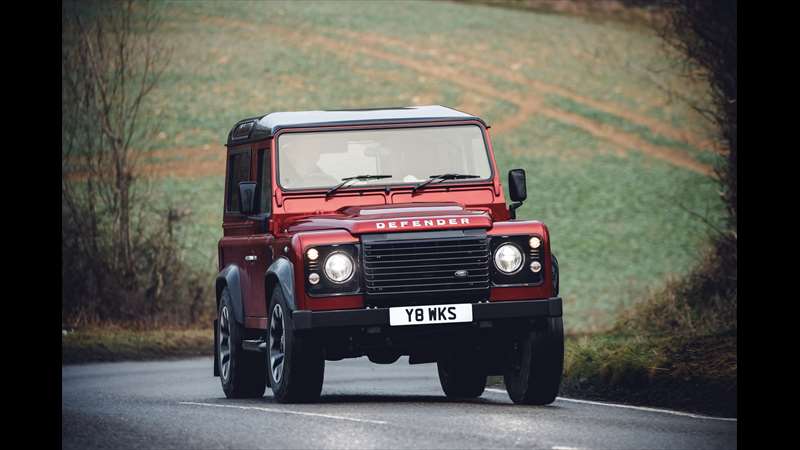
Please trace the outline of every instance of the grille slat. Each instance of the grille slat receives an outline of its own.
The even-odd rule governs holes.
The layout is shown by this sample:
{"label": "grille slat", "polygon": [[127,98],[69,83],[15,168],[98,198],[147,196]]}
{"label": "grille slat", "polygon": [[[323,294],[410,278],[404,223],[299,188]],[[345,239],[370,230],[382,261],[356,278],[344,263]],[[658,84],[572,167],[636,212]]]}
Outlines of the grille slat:
{"label": "grille slat", "polygon": [[366,265],[375,267],[386,266],[390,266],[396,263],[420,263],[444,261],[448,261],[459,262],[463,261],[468,263],[473,262],[479,263],[488,261],[488,256],[480,255],[482,256],[468,255],[467,256],[449,257],[438,257],[422,258],[386,260],[366,260]]}
{"label": "grille slat", "polygon": [[464,254],[478,256],[486,253],[486,248],[477,248],[473,250],[440,251],[431,252],[401,253],[390,253],[379,255],[371,255],[368,257],[368,261],[380,261],[386,258],[416,256],[427,256],[434,255],[432,256],[449,255],[459,255],[464,256]]}
{"label": "grille slat", "polygon": [[[377,286],[382,285],[392,286],[391,285],[401,286],[395,282],[408,281],[431,281],[431,283],[424,283],[419,285],[451,284],[454,282],[453,276],[445,276],[441,277],[425,277],[403,278],[394,278],[377,281],[367,281],[367,285]],[[488,273],[486,274],[481,274],[469,276],[459,280],[455,283],[460,284],[466,282],[478,282],[488,278]],[[437,282],[433,280],[443,280],[445,281]]]}
{"label": "grille slat", "polygon": [[[469,288],[451,288],[445,289],[449,296],[436,296],[437,301],[427,300],[428,299],[420,301],[406,296],[410,294],[421,295],[429,295],[436,293],[428,289],[403,291],[402,292],[394,293],[395,296],[402,295],[405,300],[402,305],[446,303],[452,302],[452,297],[456,294],[461,295],[463,297],[469,294],[474,294],[477,292],[483,292],[483,290],[479,291],[471,287]],[[387,295],[383,297],[389,298],[390,296]],[[392,307],[391,303],[388,304]]]}
{"label": "grille slat", "polygon": [[[446,269],[444,270],[408,271],[386,272],[370,272],[370,275],[379,274],[377,275],[395,276],[424,275],[428,276],[424,278],[437,278],[437,276],[443,276],[446,278],[453,278],[454,269]],[[461,269],[469,272],[468,276],[488,275],[490,270],[486,269],[478,268],[476,269]]]}
{"label": "grille slat", "polygon": [[[477,301],[488,294],[490,253],[488,240],[485,234],[453,237],[452,233],[428,233],[424,239],[411,239],[405,238],[392,241],[390,236],[382,240],[367,241],[363,243],[363,263],[367,298],[380,298],[386,300],[391,304],[391,299],[402,295],[403,304],[410,304],[427,296],[426,302],[445,302],[455,299]],[[462,270],[467,271],[466,276],[456,278],[455,273]],[[414,293],[413,298],[407,296]]]}
{"label": "grille slat", "polygon": [[[461,282],[453,282],[431,283],[409,284],[395,284],[391,285],[391,289],[398,291],[403,291],[409,288],[427,288],[429,291],[433,288],[445,288],[454,287],[459,288],[464,287],[465,284],[480,283],[478,280],[474,282],[467,283]],[[368,283],[368,287],[376,288],[380,288],[377,286],[370,286]],[[468,286],[471,288],[473,286]]]}
{"label": "grille slat", "polygon": [[426,265],[408,265],[398,266],[390,265],[386,267],[376,267],[368,268],[364,271],[370,272],[383,273],[378,271],[403,271],[399,269],[414,269],[430,267],[447,267],[447,269],[441,269],[441,271],[447,270],[448,271],[454,271],[460,269],[476,269],[486,267],[486,262],[480,261],[478,262],[468,262],[460,263],[462,262],[445,263]]}
{"label": "grille slat", "polygon": [[433,247],[423,247],[417,246],[407,247],[409,246],[386,248],[373,248],[373,255],[379,255],[385,253],[392,253],[400,251],[412,251],[416,250],[429,251],[432,249],[440,249],[445,251],[454,248],[461,250],[478,249],[482,249],[486,247],[486,244],[480,243],[474,244],[454,245],[441,245]]}

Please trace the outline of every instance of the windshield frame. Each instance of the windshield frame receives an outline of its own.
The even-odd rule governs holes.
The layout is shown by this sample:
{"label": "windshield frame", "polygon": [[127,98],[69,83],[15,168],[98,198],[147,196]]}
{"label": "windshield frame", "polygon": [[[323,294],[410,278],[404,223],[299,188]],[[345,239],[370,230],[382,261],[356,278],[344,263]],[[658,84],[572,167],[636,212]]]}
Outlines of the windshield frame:
{"label": "windshield frame", "polygon": [[[445,180],[425,187],[424,192],[437,187],[459,185],[483,185],[493,183],[495,179],[495,164],[487,135],[487,128],[478,120],[472,119],[470,120],[463,120],[420,123],[389,123],[377,125],[373,124],[329,126],[322,127],[316,126],[292,128],[285,128],[276,132],[273,137],[273,145],[275,157],[274,172],[276,185],[283,193],[308,193],[325,192],[333,186],[321,187],[287,188],[280,184],[280,159],[279,138],[282,134],[287,133],[327,132],[346,131],[395,129],[464,126],[478,126],[483,141],[490,172],[489,178]],[[353,190],[383,190],[399,188],[413,189],[413,187],[427,180],[422,181],[387,183],[378,183],[367,185],[360,185],[348,186],[341,188],[336,192],[347,192]]]}

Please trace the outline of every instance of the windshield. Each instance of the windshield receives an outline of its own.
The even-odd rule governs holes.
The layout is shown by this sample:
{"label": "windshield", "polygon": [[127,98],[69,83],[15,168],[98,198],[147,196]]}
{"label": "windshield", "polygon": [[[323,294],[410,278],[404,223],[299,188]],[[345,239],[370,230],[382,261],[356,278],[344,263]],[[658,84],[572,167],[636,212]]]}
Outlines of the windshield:
{"label": "windshield", "polygon": [[391,175],[390,178],[356,181],[349,186],[360,186],[423,182],[433,175],[451,173],[477,175],[476,180],[491,178],[491,170],[487,152],[481,129],[475,125],[437,126],[411,128],[285,133],[278,137],[278,169],[280,185],[286,189],[327,188],[339,184],[343,178],[359,175]]}

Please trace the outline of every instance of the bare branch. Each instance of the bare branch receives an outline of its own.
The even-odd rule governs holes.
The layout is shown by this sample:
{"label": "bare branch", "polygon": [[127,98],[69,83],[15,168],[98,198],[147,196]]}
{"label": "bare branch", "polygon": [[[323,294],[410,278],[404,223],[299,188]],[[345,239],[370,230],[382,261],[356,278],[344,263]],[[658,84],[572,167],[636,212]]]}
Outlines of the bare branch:
{"label": "bare branch", "polygon": [[[152,38],[160,22],[149,2],[128,0],[119,3],[66,0],[62,10],[62,209],[62,226],[69,226],[69,232],[64,231],[62,248],[74,253],[69,255],[82,275],[72,278],[85,281],[75,289],[76,312],[99,317],[136,311],[136,306],[125,303],[137,298],[148,281],[136,272],[138,267],[154,267],[160,271],[173,269],[163,263],[166,257],[174,258],[174,251],[148,248],[150,244],[175,247],[176,241],[153,240],[153,220],[147,218],[154,213],[143,202],[149,187],[135,177],[139,153],[137,141],[148,138],[155,129],[147,118],[149,96],[155,87],[167,63],[161,41]],[[93,297],[92,303],[81,299],[82,295]]]}

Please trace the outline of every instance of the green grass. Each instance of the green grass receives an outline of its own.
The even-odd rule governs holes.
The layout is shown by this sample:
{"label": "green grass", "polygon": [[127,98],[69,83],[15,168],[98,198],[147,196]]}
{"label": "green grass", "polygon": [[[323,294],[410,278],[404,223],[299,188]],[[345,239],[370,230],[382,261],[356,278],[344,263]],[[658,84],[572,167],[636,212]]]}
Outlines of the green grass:
{"label": "green grass", "polygon": [[616,334],[567,339],[566,345],[564,378],[562,382],[561,395],[615,401],[679,409],[729,417],[737,416],[736,395],[737,378],[736,349],[737,340],[735,334],[724,333],[699,337],[677,336],[651,336]]}
{"label": "green grass", "polygon": [[[680,76],[675,56],[665,51],[656,33],[612,23],[594,23],[572,17],[445,2],[164,2],[165,26],[158,39],[173,48],[171,65],[153,96],[164,134],[151,148],[191,148],[208,144],[224,155],[223,143],[232,124],[242,118],[272,111],[439,103],[447,105],[478,104],[478,112],[492,125],[518,113],[518,104],[477,94],[467,86],[417,72],[411,67],[357,53],[331,50],[287,35],[281,29],[300,30],[304,35],[321,36],[355,49],[369,47],[424,64],[454,67],[459,73],[483,80],[488,87],[522,96],[529,93],[544,97],[546,107],[565,110],[654,144],[686,152],[704,163],[714,156],[662,136],[650,129],[562,97],[529,90],[533,88],[448,61],[449,54],[486,63],[685,130],[704,133],[697,115],[688,104],[670,98],[662,87],[673,88],[692,101],[703,105],[707,89]],[[619,311],[637,302],[645,290],[663,285],[665,277],[689,272],[707,236],[707,227],[688,210],[718,221],[723,211],[714,180],[632,151],[624,152],[584,130],[535,113],[521,126],[494,136],[494,148],[504,184],[507,170],[521,166],[527,170],[529,197],[518,216],[543,220],[549,226],[561,267],[567,331],[581,333],[609,328]],[[164,178],[153,181],[162,203],[191,209],[191,214],[181,225],[186,257],[197,270],[212,274],[216,267],[217,242],[221,235],[223,174],[196,178]],[[415,47],[418,52],[386,43],[374,46],[359,42],[346,31],[396,39]],[[210,157],[205,153],[182,161],[189,165]]]}
{"label": "green grass", "polygon": [[77,330],[66,330],[66,334],[62,334],[62,364],[69,364],[102,361],[144,360],[199,356],[211,356],[213,347],[213,333],[209,327],[198,329],[181,329],[137,330],[107,325],[105,326],[88,328]]}
{"label": "green grass", "polygon": [[[170,177],[154,180],[152,186],[155,191],[163,193],[158,199],[158,206],[164,207],[171,204],[191,209],[189,215],[181,221],[179,231],[182,236],[182,245],[186,259],[190,266],[198,270],[209,273],[209,277],[217,271],[217,243],[222,233],[222,217],[224,182],[224,177],[209,176],[198,178],[176,178]],[[208,283],[214,283],[210,277]]]}
{"label": "green grass", "polygon": [[[515,167],[524,167],[527,173],[528,199],[518,211],[518,217],[542,219],[550,229],[553,251],[559,258],[561,274],[561,293],[565,301],[565,326],[568,332],[598,331],[614,320],[617,310],[633,303],[648,287],[657,286],[669,275],[678,276],[692,268],[705,241],[705,226],[686,210],[703,211],[710,207],[720,217],[721,211],[714,197],[718,185],[706,177],[634,154],[621,158],[583,131],[545,119],[538,119],[529,125],[536,135],[545,137],[544,141],[536,142],[521,138],[499,138],[495,140],[496,147],[513,151],[498,151],[497,160],[502,174]],[[528,149],[525,154],[513,154],[515,148]]]}
{"label": "green grass", "polygon": [[[177,146],[176,135],[189,129],[187,142],[221,142],[230,125],[241,117],[275,110],[406,103],[423,90],[439,93],[450,88],[448,81],[421,80],[409,69],[366,57],[353,64],[350,55],[335,54],[269,33],[270,25],[306,30],[319,35],[337,36],[342,30],[383,35],[424,48],[435,45],[442,51],[427,59],[437,64],[448,64],[444,57],[451,51],[503,67],[521,63],[520,72],[538,80],[560,85],[596,99],[606,100],[681,125],[691,125],[697,118],[689,106],[674,101],[655,109],[651,104],[664,102],[667,96],[650,79],[656,77],[659,84],[678,87],[691,98],[702,100],[704,91],[680,78],[676,68],[661,67],[675,61],[667,58],[657,36],[619,26],[594,24],[566,16],[520,12],[482,6],[432,2],[373,2],[231,2],[193,2],[189,8],[184,3],[170,2],[163,5],[168,20],[161,40],[174,48],[172,64],[157,95],[166,125],[175,124],[163,146]],[[379,68],[394,71],[402,81],[372,79],[359,73],[361,68]],[[634,61],[652,68],[646,77],[629,67]],[[501,85],[499,80],[490,81],[510,90],[513,85]],[[449,104],[446,93],[438,101]],[[397,48],[396,53],[408,56],[408,52]],[[264,28],[262,33],[244,27]]]}
{"label": "green grass", "polygon": [[637,136],[652,144],[680,150],[687,153],[692,157],[700,162],[713,166],[720,161],[719,156],[709,151],[698,149],[685,142],[675,140],[659,135],[649,128],[645,126],[632,123],[616,115],[601,111],[586,105],[581,104],[570,99],[554,95],[548,97],[548,102],[563,109],[593,120],[599,123],[612,125],[618,129]]}

